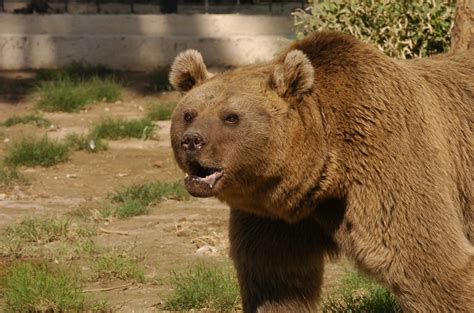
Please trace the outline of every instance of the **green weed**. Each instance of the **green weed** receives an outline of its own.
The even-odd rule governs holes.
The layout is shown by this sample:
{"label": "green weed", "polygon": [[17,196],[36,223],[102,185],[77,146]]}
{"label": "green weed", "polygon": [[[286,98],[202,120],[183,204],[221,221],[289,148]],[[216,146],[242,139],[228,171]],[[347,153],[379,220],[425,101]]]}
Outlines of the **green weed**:
{"label": "green weed", "polygon": [[170,90],[171,88],[170,83],[168,77],[169,73],[169,69],[167,68],[159,68],[155,70],[150,74],[150,88],[154,91],[163,91]]}
{"label": "green weed", "polygon": [[107,150],[107,145],[101,138],[91,135],[92,134],[86,135],[74,133],[66,135],[65,142],[71,149],[76,151],[83,150],[90,152],[97,152]]}
{"label": "green weed", "polygon": [[232,268],[213,265],[200,264],[189,267],[186,271],[180,273],[173,272],[171,275],[171,285],[174,290],[170,297],[166,301],[165,307],[167,310],[186,311],[193,309],[210,309],[214,311],[229,311],[235,308],[239,301],[239,288]]}
{"label": "green weed", "polygon": [[7,119],[1,123],[2,126],[9,127],[19,124],[31,124],[42,127],[48,127],[52,124],[51,123],[48,119],[42,117],[36,114],[26,114],[28,115],[18,116],[13,116]]}
{"label": "green weed", "polygon": [[146,118],[130,120],[117,119],[107,118],[98,124],[94,127],[91,133],[95,138],[101,138],[114,140],[126,138],[142,138],[146,139],[153,133],[154,127],[153,123],[150,119]]}
{"label": "green weed", "polygon": [[123,280],[129,280],[139,282],[144,282],[145,278],[144,271],[143,267],[138,264],[137,258],[129,255],[128,253],[115,250],[110,250],[99,257],[99,258],[96,262],[96,269],[100,278],[115,278]]}
{"label": "green weed", "polygon": [[0,187],[4,187],[12,185],[10,184],[25,182],[25,178],[18,171],[16,167],[10,166],[6,166],[0,165]]}
{"label": "green weed", "polygon": [[64,80],[81,81],[91,79],[95,77],[104,78],[112,78],[118,73],[106,67],[101,65],[93,66],[88,66],[78,63],[73,63],[61,69],[41,69],[37,71],[36,80],[41,81],[53,81]]}
{"label": "green weed", "polygon": [[7,310],[11,312],[48,312],[71,311],[82,311],[88,308],[83,295],[75,277],[70,272],[63,270],[52,271],[45,264],[19,263],[10,268],[6,276],[5,283],[5,296],[7,304]]}
{"label": "green weed", "polygon": [[39,90],[41,99],[38,104],[38,108],[45,111],[53,111],[74,112],[80,110],[87,104],[99,101],[113,102],[119,99],[121,94],[121,88],[119,84],[112,79],[103,79],[94,77],[89,80],[77,81],[67,79],[54,81],[42,81],[39,85]]}
{"label": "green weed", "polygon": [[135,200],[127,200],[122,204],[115,208],[114,215],[119,218],[123,218],[141,215],[148,214],[149,210],[149,208],[144,205],[140,202]]}
{"label": "green weed", "polygon": [[15,166],[21,165],[30,166],[36,166],[38,165],[48,167],[68,159],[69,153],[69,147],[65,144],[54,140],[50,140],[46,135],[40,138],[30,137],[24,137],[18,142],[14,143],[7,153],[5,160],[5,164]]}
{"label": "green weed", "polygon": [[42,244],[63,239],[73,239],[79,237],[89,237],[95,234],[95,229],[84,227],[80,227],[71,223],[70,219],[60,219],[36,217],[27,217],[18,224],[7,228],[4,235],[9,241],[32,242]]}
{"label": "green weed", "polygon": [[160,102],[151,104],[150,106],[151,108],[146,117],[153,121],[170,120],[171,116],[177,104],[176,102],[172,101],[167,101],[163,102]]}
{"label": "green weed", "polygon": [[331,295],[323,302],[322,312],[342,312],[350,312],[354,313],[373,312],[388,313],[393,312],[395,313],[402,312],[400,305],[390,292],[370,279],[362,276],[354,272],[349,272],[343,279],[341,285],[333,290]]}
{"label": "green weed", "polygon": [[136,201],[141,204],[146,206],[164,199],[187,200],[189,199],[189,195],[183,186],[180,182],[165,182],[158,181],[154,182],[150,182],[141,184],[134,184],[126,188],[115,191],[110,197],[114,202],[125,203],[128,201]]}

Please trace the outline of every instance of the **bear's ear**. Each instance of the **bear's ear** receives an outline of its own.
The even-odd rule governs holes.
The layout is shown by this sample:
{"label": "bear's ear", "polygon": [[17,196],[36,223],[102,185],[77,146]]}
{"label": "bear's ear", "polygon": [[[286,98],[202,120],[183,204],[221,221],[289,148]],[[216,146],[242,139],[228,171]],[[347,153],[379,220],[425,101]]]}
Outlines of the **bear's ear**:
{"label": "bear's ear", "polygon": [[270,85],[281,97],[292,96],[297,96],[305,93],[311,90],[314,82],[314,69],[308,57],[300,50],[291,50],[286,56],[283,63],[277,64],[270,78]]}
{"label": "bear's ear", "polygon": [[175,59],[171,67],[169,78],[170,83],[176,90],[183,91],[187,91],[193,88],[197,84],[202,82],[212,77],[214,74],[209,73],[203,60],[202,56],[198,51],[190,49],[179,54]]}

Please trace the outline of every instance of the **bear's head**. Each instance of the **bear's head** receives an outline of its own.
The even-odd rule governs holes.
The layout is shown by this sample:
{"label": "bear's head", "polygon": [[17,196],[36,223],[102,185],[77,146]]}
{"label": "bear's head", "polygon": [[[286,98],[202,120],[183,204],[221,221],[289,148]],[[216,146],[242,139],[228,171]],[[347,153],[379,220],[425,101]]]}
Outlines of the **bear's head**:
{"label": "bear's head", "polygon": [[185,186],[190,194],[197,197],[216,197],[233,207],[243,209],[261,215],[278,217],[290,221],[298,220],[306,214],[305,203],[309,201],[309,193],[317,192],[321,187],[327,155],[327,148],[325,137],[324,116],[314,96],[315,82],[314,68],[308,57],[299,50],[290,50],[275,61],[267,64],[245,67],[213,75],[208,71],[200,53],[194,50],[188,50],[177,56],[171,68],[170,81],[174,88],[187,93],[173,112],[171,128],[171,141],[176,161],[185,174]]}

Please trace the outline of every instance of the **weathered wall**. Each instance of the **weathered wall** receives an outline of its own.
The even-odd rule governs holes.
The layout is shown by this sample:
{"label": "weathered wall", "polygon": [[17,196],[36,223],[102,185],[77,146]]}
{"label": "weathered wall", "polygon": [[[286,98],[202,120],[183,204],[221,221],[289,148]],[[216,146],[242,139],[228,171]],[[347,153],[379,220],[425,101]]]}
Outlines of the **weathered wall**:
{"label": "weathered wall", "polygon": [[291,17],[228,15],[37,15],[22,16],[5,14],[0,16],[0,69],[14,70],[19,69],[34,69],[48,67],[59,67],[75,62],[81,62],[92,65],[101,64],[112,68],[136,70],[148,70],[156,67],[169,65],[177,53],[188,48],[199,49],[209,65],[243,65],[267,60],[271,58],[286,45],[293,36]]}

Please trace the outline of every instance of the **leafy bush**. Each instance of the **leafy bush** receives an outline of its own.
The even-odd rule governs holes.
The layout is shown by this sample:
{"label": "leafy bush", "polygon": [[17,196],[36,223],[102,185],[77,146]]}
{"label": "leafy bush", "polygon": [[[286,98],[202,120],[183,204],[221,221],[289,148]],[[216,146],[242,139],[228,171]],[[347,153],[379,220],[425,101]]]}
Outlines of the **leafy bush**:
{"label": "leafy bush", "polygon": [[340,31],[354,36],[364,41],[376,44],[378,48],[390,56],[401,58],[423,57],[448,50],[450,45],[450,31],[454,22],[454,15],[455,1],[429,0],[400,1],[394,0],[371,0],[331,1],[325,0],[320,3],[309,7],[305,10],[298,9],[294,14],[297,31],[297,36],[301,38],[312,32],[322,30],[329,30]]}
{"label": "leafy bush", "polygon": [[323,303],[322,311],[325,312],[338,313],[348,312],[357,313],[373,312],[396,313],[402,312],[400,305],[390,292],[370,279],[362,276],[354,272],[348,272],[342,281],[342,284],[334,289],[331,294]]}

